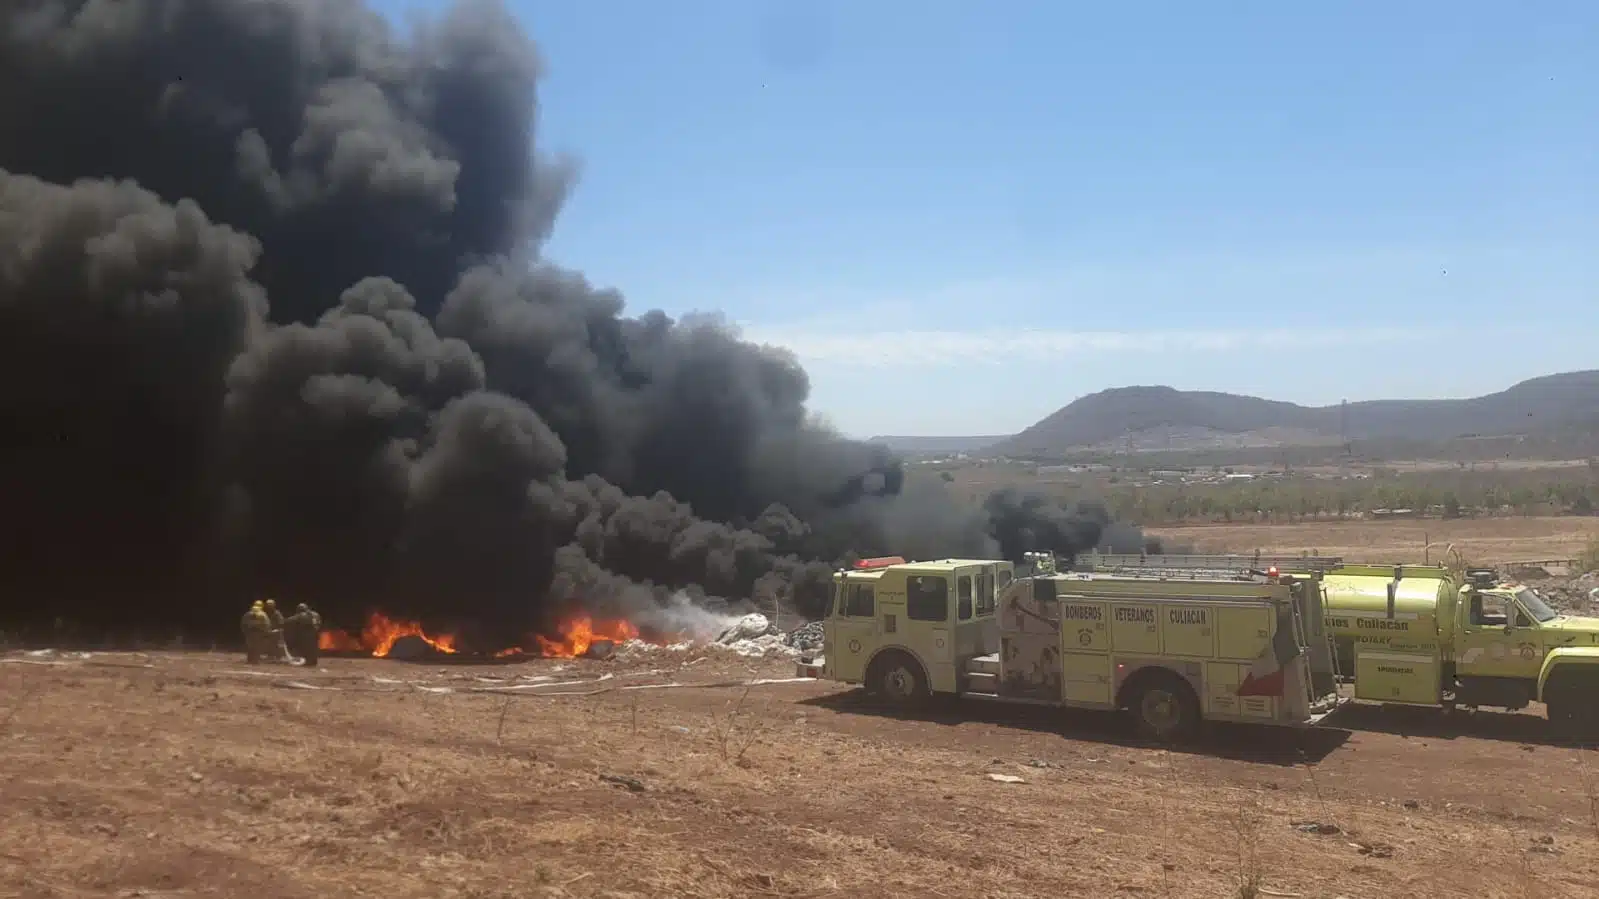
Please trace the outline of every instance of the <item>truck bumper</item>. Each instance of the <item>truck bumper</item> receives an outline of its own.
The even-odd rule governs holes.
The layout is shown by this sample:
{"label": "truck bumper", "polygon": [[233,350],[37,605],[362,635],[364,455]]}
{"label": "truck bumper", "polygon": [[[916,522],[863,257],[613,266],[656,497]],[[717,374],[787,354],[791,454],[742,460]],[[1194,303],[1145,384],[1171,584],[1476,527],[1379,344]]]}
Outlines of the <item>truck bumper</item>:
{"label": "truck bumper", "polygon": [[1315,727],[1334,714],[1354,701],[1352,696],[1346,696],[1335,692],[1323,697],[1312,705],[1310,717],[1305,721],[1304,726],[1309,727]]}

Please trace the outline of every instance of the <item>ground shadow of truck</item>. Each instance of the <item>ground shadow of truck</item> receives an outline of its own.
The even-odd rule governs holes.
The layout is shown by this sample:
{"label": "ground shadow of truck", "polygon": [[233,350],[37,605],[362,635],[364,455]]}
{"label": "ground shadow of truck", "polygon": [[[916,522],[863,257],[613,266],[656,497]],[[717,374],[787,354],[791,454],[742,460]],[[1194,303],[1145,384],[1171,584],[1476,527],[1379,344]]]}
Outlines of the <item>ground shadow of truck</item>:
{"label": "ground shadow of truck", "polygon": [[1528,747],[1592,748],[1590,744],[1565,739],[1552,732],[1545,717],[1534,713],[1482,709],[1473,711],[1463,710],[1442,711],[1437,709],[1362,703],[1351,703],[1338,711],[1325,725],[1356,731],[1392,734],[1403,738],[1451,739],[1462,738],[1483,739],[1518,743]]}
{"label": "ground shadow of truck", "polygon": [[839,714],[860,715],[944,725],[984,724],[1132,748],[1165,748],[1172,751],[1256,763],[1287,766],[1319,762],[1345,743],[1351,734],[1345,729],[1325,726],[1303,730],[1269,726],[1213,722],[1193,742],[1164,746],[1138,736],[1129,716],[1115,712],[965,700],[939,695],[919,707],[906,708],[885,704],[860,688],[798,700],[797,704],[825,709]]}
{"label": "ground shadow of truck", "polygon": [[[1518,743],[1526,747],[1595,748],[1555,737],[1542,715],[1487,710],[1442,712],[1436,709],[1350,702],[1320,726],[1303,730],[1213,721],[1193,743],[1163,747],[1174,751],[1248,762],[1285,765],[1319,762],[1344,745],[1354,732],[1384,733],[1405,738],[1445,739],[1468,738]],[[939,696],[918,708],[902,708],[882,703],[860,688],[802,700],[798,703],[844,713],[947,725],[975,723],[1020,729],[1127,747],[1153,748],[1160,745],[1138,736],[1126,715],[1114,712],[968,701]]]}

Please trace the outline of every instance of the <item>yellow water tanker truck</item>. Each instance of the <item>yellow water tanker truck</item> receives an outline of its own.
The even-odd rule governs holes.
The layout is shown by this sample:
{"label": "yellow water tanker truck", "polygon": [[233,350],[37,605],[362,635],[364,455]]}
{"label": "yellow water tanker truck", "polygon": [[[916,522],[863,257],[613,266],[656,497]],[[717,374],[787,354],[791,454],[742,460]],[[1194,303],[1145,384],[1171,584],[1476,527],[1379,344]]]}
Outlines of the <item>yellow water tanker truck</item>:
{"label": "yellow water tanker truck", "polygon": [[[1393,704],[1519,710],[1538,700],[1546,704],[1550,723],[1564,735],[1579,738],[1599,737],[1599,618],[1566,615],[1555,610],[1531,587],[1500,578],[1493,569],[1467,569],[1462,575],[1440,566],[1351,565],[1338,560],[1311,562],[1286,558],[1273,561],[1285,571],[1319,578],[1324,596],[1324,630],[1331,639],[1339,678],[1353,681],[1355,698]],[[1144,557],[1136,566],[1128,559],[1093,561],[1095,568],[1170,570],[1182,567],[1182,556]],[[1235,557],[1235,568],[1256,564],[1251,557]],[[1212,556],[1202,563],[1208,567],[1222,564]]]}
{"label": "yellow water tanker truck", "polygon": [[1568,615],[1556,611],[1531,587],[1502,579],[1492,569],[1468,569],[1460,579],[1443,567],[1345,565],[1325,574],[1327,628],[1341,657],[1350,664],[1358,698],[1430,706],[1521,709],[1538,700],[1546,703],[1550,723],[1571,737],[1599,736],[1599,618]]}
{"label": "yellow water tanker truck", "polygon": [[1311,579],[1251,577],[1168,581],[1100,574],[1061,573],[1046,565],[1030,576],[1016,577],[1012,563],[992,560],[950,559],[914,562],[890,557],[864,560],[834,575],[835,593],[825,621],[821,657],[801,659],[801,674],[865,686],[887,702],[912,705],[939,694],[991,701],[1131,712],[1143,734],[1164,741],[1188,738],[1206,719],[1308,728],[1339,707],[1329,654],[1313,651],[1322,611],[1320,590]]}

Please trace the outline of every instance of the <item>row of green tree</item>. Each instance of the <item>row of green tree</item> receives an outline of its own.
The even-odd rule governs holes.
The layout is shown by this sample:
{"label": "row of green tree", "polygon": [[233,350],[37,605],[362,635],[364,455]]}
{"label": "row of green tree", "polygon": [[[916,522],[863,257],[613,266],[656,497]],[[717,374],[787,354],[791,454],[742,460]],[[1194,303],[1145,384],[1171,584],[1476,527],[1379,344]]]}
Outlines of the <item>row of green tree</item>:
{"label": "row of green tree", "polygon": [[1593,514],[1599,507],[1599,479],[1586,471],[1568,471],[1563,475],[1546,472],[1510,472],[1465,477],[1411,474],[1348,480],[1274,479],[1228,484],[1128,486],[1111,484],[1104,488],[1106,501],[1117,517],[1150,525],[1204,521],[1292,521],[1366,515],[1377,510],[1402,510],[1448,518],[1495,515]]}

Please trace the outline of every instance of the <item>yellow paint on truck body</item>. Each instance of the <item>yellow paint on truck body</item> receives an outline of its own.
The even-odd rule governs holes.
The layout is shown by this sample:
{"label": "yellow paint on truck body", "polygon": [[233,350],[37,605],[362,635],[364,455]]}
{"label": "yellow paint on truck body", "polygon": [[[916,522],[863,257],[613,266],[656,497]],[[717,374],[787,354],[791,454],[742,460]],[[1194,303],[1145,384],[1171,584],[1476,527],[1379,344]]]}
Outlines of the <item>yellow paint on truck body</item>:
{"label": "yellow paint on truck body", "polygon": [[[1315,723],[1339,700],[1331,690],[1315,696],[1306,623],[1320,619],[1320,593],[1302,584],[1190,580],[1173,583],[1110,575],[1048,574],[1016,579],[1009,563],[986,560],[950,559],[837,572],[833,604],[826,622],[821,677],[858,684],[872,679],[875,659],[909,656],[924,671],[931,693],[970,692],[996,699],[1115,710],[1126,703],[1123,687],[1159,668],[1189,684],[1205,718],[1298,726]],[[1270,654],[1273,635],[1286,626],[1300,650],[1283,665],[1285,687],[1281,695],[1237,695],[1255,663]],[[979,679],[990,692],[966,687]]]}
{"label": "yellow paint on truck body", "polygon": [[[1051,634],[1048,649],[1058,645],[1062,661],[1064,690],[1061,705],[1109,709],[1122,705],[1122,686],[1141,671],[1153,667],[1166,669],[1184,679],[1194,690],[1206,719],[1302,726],[1310,717],[1309,652],[1303,652],[1288,665],[1285,696],[1238,696],[1238,688],[1267,648],[1280,621],[1291,627],[1289,608],[1293,602],[1288,585],[1225,581],[1158,581],[1145,578],[1077,573],[1038,578],[1052,586],[1060,621],[1059,635]],[[1018,583],[1016,589],[1027,593],[1001,598],[1002,616],[1013,600],[1038,601],[1040,586]],[[1018,660],[1008,651],[1001,656],[1002,678]],[[1002,635],[1008,633],[1002,618]]]}
{"label": "yellow paint on truck body", "polygon": [[[1144,594],[1115,601],[1098,600],[1092,588],[1068,582],[1057,584],[1061,625],[1060,646],[1070,668],[1071,660],[1078,660],[1081,670],[1109,670],[1112,656],[1138,653],[1198,660],[1220,660],[1248,663],[1261,654],[1273,626],[1272,607],[1265,603],[1240,608],[1207,602],[1197,597],[1171,598]],[[1113,703],[1107,678],[1096,702],[1106,705]],[[1122,627],[1112,627],[1117,618],[1122,618]]]}
{"label": "yellow paint on truck body", "polygon": [[[1362,566],[1342,565],[1323,575],[1326,594],[1325,628],[1333,638],[1341,672],[1355,675],[1357,698],[1417,704],[1442,704],[1443,692],[1470,678],[1527,683],[1530,698],[1542,700],[1551,674],[1563,666],[1599,667],[1599,619],[1555,613],[1533,590],[1514,582],[1462,583],[1447,569],[1434,566]],[[1435,659],[1427,663],[1394,663],[1383,654]],[[1412,686],[1398,683],[1402,670],[1417,681]],[[1436,673],[1437,685],[1421,683]]]}
{"label": "yellow paint on truck body", "polygon": [[1372,644],[1355,644],[1355,695],[1357,699],[1396,704],[1437,706],[1442,700],[1442,672],[1440,658],[1436,651],[1400,651],[1391,647]]}
{"label": "yellow paint on truck body", "polygon": [[[1542,697],[1552,675],[1565,666],[1599,666],[1599,645],[1574,645],[1558,647],[1550,651],[1543,660],[1538,676],[1538,695]],[[1599,701],[1599,697],[1595,697],[1593,701]]]}
{"label": "yellow paint on truck body", "polygon": [[[1432,646],[1445,658],[1451,658],[1458,587],[1449,571],[1441,567],[1403,566],[1396,584],[1396,567],[1342,566],[1322,576],[1325,599],[1324,623],[1327,633],[1332,637],[1341,670],[1351,674],[1355,646],[1391,647],[1403,650]],[[1389,600],[1389,586],[1393,585],[1392,609]]]}
{"label": "yellow paint on truck body", "polygon": [[[1321,630],[1328,640],[1311,640],[1315,652],[1326,652],[1329,641],[1337,674],[1354,681],[1354,695],[1360,699],[1412,705],[1523,708],[1533,701],[1551,703],[1551,715],[1570,724],[1599,705],[1599,618],[1562,614],[1529,586],[1499,579],[1490,568],[1455,572],[1437,565],[1350,565],[1327,559],[1275,559],[1268,563],[1248,557],[1197,556],[1187,565],[1181,555],[1112,560],[1121,569],[1147,568],[1143,577],[1178,580],[1194,577],[1185,571],[1245,573],[1267,563],[1283,573],[1318,582],[1322,591]],[[1599,715],[1583,727],[1599,728]]]}
{"label": "yellow paint on truck body", "polygon": [[997,651],[996,595],[1013,580],[1014,566],[1005,560],[946,559],[899,564],[877,569],[839,571],[834,576],[834,597],[824,625],[823,677],[850,683],[863,683],[875,657],[889,649],[909,653],[922,667],[934,692],[955,692],[957,660]]}

